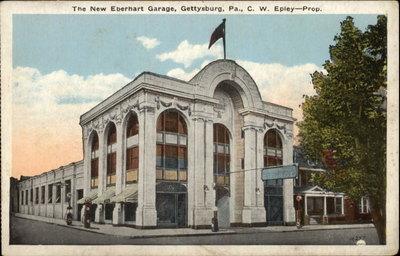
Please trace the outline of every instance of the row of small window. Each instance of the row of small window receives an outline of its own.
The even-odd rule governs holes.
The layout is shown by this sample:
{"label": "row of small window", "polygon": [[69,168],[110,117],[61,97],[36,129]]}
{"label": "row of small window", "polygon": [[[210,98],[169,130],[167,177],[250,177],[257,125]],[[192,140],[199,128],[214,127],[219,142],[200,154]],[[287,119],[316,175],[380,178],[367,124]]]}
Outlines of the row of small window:
{"label": "row of small window", "polygon": [[282,157],[282,149],[273,148],[269,147],[264,147],[264,156],[273,156]]}
{"label": "row of small window", "polygon": [[[126,183],[134,183],[138,181],[138,169],[131,169],[126,171]],[[116,175],[114,174],[110,174],[112,175],[107,175],[106,181],[106,185],[109,186],[111,186],[115,185],[116,181]],[[97,188],[99,184],[99,181],[98,176],[92,176],[90,182],[91,188]],[[167,175],[165,176],[169,179],[172,179],[172,175]],[[179,176],[183,178],[183,176],[181,175]]]}
{"label": "row of small window", "polygon": [[214,144],[214,148],[213,152],[215,153],[222,154],[230,154],[230,146],[229,144],[215,143]]}
{"label": "row of small window", "polygon": [[[39,199],[39,187],[35,187],[35,195],[34,197],[33,189],[30,190],[30,202],[36,204],[45,204],[45,186],[41,186],[40,197],[40,202]],[[56,185],[50,184],[46,187],[48,187],[48,196],[47,203],[52,203],[53,199],[53,186],[56,186],[55,203],[60,203],[61,201],[61,185]],[[21,191],[21,205],[28,205],[29,201],[28,200],[28,196],[29,190],[24,190],[26,191]],[[71,182],[72,181],[68,180],[65,183],[65,195],[64,199],[66,203],[69,200],[68,195],[71,191]],[[34,198],[35,196],[35,200],[33,200]]]}
{"label": "row of small window", "polygon": [[182,145],[186,146],[187,144],[187,137],[186,135],[182,135],[175,133],[159,132],[158,131],[156,141],[157,139],[157,143],[165,144]]}
{"label": "row of small window", "polygon": [[157,144],[156,155],[156,167],[159,169],[174,169],[178,170],[187,169],[187,150],[186,146],[168,145],[161,144]]}

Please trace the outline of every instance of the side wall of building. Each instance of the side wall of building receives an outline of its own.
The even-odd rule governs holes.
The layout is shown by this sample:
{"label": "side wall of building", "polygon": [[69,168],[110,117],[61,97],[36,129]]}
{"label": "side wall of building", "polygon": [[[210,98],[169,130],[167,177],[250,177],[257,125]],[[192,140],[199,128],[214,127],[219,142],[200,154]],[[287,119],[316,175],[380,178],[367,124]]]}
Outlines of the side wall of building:
{"label": "side wall of building", "polygon": [[65,217],[69,204],[71,205],[73,214],[75,220],[78,219],[78,207],[77,203],[79,190],[83,190],[83,161],[70,164],[48,172],[40,174],[19,182],[18,186],[19,204],[19,213],[61,219]]}

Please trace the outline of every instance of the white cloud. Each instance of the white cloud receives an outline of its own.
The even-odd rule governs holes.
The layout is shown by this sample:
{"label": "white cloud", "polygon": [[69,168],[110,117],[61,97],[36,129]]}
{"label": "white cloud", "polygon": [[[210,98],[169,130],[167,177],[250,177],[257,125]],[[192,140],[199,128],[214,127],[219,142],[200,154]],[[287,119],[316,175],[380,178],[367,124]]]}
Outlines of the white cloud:
{"label": "white cloud", "polygon": [[140,36],[135,39],[142,44],[146,49],[150,49],[154,48],[160,44],[160,42],[159,40],[155,38],[151,38],[144,36]]}
{"label": "white cloud", "polygon": [[167,72],[167,76],[174,77],[185,81],[189,81],[192,77],[200,71],[199,69],[195,69],[191,71],[185,71],[184,69],[180,68],[176,68]]}
{"label": "white cloud", "polygon": [[[255,81],[259,88],[263,100],[286,106],[293,109],[293,115],[299,122],[303,118],[301,109],[299,106],[304,100],[303,95],[314,95],[315,91],[311,83],[311,74],[315,71],[324,71],[323,68],[311,63],[293,66],[285,66],[277,63],[269,64],[238,60],[238,64],[248,71]],[[296,136],[298,131],[296,126],[294,132]]]}
{"label": "white cloud", "polygon": [[32,122],[29,125],[35,126],[39,124],[49,125],[45,122],[53,122],[57,119],[57,125],[67,125],[71,123],[78,124],[79,120],[79,116],[129,82],[131,80],[120,74],[110,74],[108,75],[100,74],[84,77],[77,75],[71,75],[63,70],[59,70],[48,74],[41,74],[39,70],[28,67],[18,67],[13,70],[13,114],[14,124],[16,128],[28,125],[27,121]]}
{"label": "white cloud", "polygon": [[185,40],[180,43],[176,49],[170,52],[162,53],[156,56],[160,61],[172,60],[173,61],[180,64],[183,64],[185,68],[190,67],[195,60],[202,59],[206,57],[222,58],[223,54],[223,48],[219,45],[214,45],[208,50],[208,43],[202,44],[192,44],[186,40]]}
{"label": "white cloud", "polygon": [[185,81],[189,81],[192,78],[203,68],[212,61],[208,60],[205,60],[200,66],[200,69],[196,68],[190,71],[185,71],[184,69],[180,68],[175,68],[167,72],[167,76],[174,77]]}

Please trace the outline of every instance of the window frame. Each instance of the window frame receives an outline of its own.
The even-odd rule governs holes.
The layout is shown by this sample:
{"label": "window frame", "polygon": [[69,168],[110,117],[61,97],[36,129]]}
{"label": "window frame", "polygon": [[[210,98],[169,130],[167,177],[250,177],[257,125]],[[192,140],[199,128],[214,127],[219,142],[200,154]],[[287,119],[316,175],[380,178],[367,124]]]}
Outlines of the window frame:
{"label": "window frame", "polygon": [[[188,169],[188,133],[187,124],[183,115],[178,111],[174,109],[170,109],[162,112],[157,119],[156,130],[156,180],[176,182],[182,182],[186,183],[188,179],[187,171]],[[173,157],[177,166],[167,167],[167,152],[166,147],[176,149],[176,157]],[[176,120],[167,120],[167,115],[171,116],[175,115]],[[168,141],[167,143],[167,137],[176,138],[176,142]],[[169,124],[174,123],[177,127],[167,127],[167,121]],[[184,137],[184,143],[180,140]],[[161,140],[158,139],[161,134]],[[182,152],[183,157],[180,156]]]}
{"label": "window frame", "polygon": [[231,162],[230,133],[226,126],[222,124],[218,123],[214,123],[213,126],[213,175],[215,184],[219,186],[225,186],[230,187],[230,174]]}
{"label": "window frame", "polygon": [[[283,144],[282,139],[280,135],[276,129],[270,129],[265,133],[263,143],[263,157],[264,167],[271,167],[283,165]],[[274,180],[267,180],[264,184],[268,187],[282,187],[283,185],[283,180],[281,179],[278,179]],[[274,136],[274,140],[275,147],[273,147],[274,145],[269,145],[269,144],[272,140],[270,136]],[[273,163],[269,162],[273,160],[274,161]],[[280,154],[278,155],[279,150]],[[273,152],[273,154],[270,153]]]}

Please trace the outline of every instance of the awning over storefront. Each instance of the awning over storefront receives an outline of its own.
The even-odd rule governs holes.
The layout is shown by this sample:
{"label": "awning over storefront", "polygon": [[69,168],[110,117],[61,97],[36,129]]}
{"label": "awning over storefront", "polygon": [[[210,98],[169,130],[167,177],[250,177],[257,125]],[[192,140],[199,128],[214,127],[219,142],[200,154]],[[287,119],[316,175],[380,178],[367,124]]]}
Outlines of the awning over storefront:
{"label": "awning over storefront", "polygon": [[110,202],[110,198],[114,196],[115,194],[115,187],[109,187],[98,197],[91,203],[96,204],[102,204]]}
{"label": "awning over storefront", "polygon": [[110,200],[110,202],[115,203],[133,202],[137,202],[138,193],[138,189],[137,184],[132,184],[124,189],[122,192],[117,195],[113,196]]}
{"label": "awning over storefront", "polygon": [[97,188],[96,190],[94,190],[90,191],[88,195],[86,196],[85,196],[77,201],[77,204],[83,204],[87,201],[91,201],[90,202],[97,198],[98,194]]}

